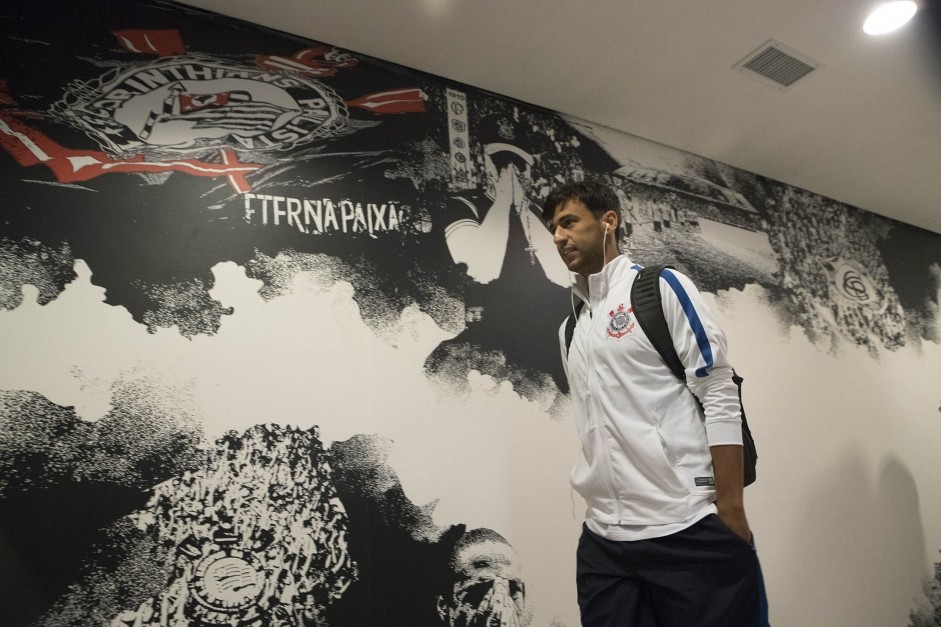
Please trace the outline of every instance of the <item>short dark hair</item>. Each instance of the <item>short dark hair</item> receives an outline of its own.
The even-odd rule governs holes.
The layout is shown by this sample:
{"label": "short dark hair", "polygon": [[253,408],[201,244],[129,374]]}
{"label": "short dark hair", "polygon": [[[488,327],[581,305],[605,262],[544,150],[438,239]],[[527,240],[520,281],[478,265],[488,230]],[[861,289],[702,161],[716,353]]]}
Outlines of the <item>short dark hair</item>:
{"label": "short dark hair", "polygon": [[543,204],[542,218],[546,225],[550,222],[558,208],[571,201],[578,201],[583,203],[595,217],[599,218],[608,211],[614,211],[617,216],[616,236],[620,238],[621,224],[621,213],[619,200],[613,189],[608,185],[600,181],[592,180],[564,183],[551,190]]}

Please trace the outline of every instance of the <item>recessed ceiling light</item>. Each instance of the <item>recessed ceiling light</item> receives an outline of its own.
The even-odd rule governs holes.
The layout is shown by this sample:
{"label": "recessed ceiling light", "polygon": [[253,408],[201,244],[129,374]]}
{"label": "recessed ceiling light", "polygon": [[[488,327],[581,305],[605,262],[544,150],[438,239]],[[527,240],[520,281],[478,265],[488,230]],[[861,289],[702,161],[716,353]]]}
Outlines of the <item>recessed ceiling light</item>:
{"label": "recessed ceiling light", "polygon": [[916,2],[909,0],[882,3],[867,18],[863,26],[864,32],[870,35],[877,35],[891,32],[901,27],[912,18],[917,10]]}

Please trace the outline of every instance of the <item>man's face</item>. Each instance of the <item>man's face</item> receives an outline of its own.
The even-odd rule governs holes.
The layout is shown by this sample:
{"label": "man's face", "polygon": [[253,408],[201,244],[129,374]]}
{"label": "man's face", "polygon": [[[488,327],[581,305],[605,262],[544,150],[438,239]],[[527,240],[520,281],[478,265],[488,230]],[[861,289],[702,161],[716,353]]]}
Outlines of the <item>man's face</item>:
{"label": "man's face", "polygon": [[570,200],[557,207],[554,215],[548,226],[560,256],[570,271],[587,276],[600,271],[604,263],[605,222],[595,216],[582,201]]}

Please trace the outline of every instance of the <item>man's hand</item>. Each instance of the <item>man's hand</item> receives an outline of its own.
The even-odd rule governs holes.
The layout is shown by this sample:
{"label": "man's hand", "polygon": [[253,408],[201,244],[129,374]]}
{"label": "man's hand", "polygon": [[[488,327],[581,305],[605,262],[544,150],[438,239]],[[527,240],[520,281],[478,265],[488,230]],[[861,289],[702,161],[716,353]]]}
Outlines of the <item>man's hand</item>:
{"label": "man's hand", "polygon": [[718,514],[725,525],[747,542],[751,543],[751,535],[750,528],[745,513],[744,508],[730,508],[719,506],[717,502]]}

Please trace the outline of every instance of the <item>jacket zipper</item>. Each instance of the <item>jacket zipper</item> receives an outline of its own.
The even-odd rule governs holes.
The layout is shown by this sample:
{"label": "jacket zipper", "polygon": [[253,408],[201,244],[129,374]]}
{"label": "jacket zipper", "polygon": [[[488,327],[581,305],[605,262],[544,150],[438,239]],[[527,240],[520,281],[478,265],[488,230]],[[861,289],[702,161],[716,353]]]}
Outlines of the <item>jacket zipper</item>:
{"label": "jacket zipper", "polygon": [[[603,459],[604,476],[607,486],[609,496],[615,505],[618,521],[622,520],[622,509],[620,499],[615,489],[615,484],[612,473],[610,452],[605,444],[605,438],[607,425],[600,407],[597,412],[591,412],[591,406],[595,404],[595,397],[590,386],[593,361],[594,361],[594,328],[597,323],[594,319],[592,314],[594,310],[589,304],[589,326],[585,337],[586,359],[585,387],[586,393],[586,414],[597,416],[597,429],[596,444]],[[604,302],[603,297],[600,304]]]}

